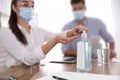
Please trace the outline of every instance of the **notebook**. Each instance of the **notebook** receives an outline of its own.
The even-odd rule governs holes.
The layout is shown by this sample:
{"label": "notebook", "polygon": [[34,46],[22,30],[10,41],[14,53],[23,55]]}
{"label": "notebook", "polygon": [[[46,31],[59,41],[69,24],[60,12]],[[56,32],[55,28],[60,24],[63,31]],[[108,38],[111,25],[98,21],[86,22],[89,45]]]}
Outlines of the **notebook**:
{"label": "notebook", "polygon": [[76,57],[65,57],[59,60],[55,60],[49,62],[51,63],[65,63],[69,64],[76,63]]}

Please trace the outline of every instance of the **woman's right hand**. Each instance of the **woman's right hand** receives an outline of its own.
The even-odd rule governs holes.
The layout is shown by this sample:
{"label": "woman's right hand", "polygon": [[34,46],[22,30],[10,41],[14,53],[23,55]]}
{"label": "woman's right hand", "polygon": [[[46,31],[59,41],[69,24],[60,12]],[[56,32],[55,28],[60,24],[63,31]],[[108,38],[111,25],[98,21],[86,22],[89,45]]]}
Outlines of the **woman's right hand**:
{"label": "woman's right hand", "polygon": [[69,43],[80,37],[80,35],[76,35],[76,36],[69,37],[57,36],[55,37],[56,41],[56,43],[68,44]]}
{"label": "woman's right hand", "polygon": [[59,35],[57,36],[53,39],[48,42],[44,45],[43,44],[42,49],[45,55],[58,43],[67,44],[76,39],[81,35],[78,35],[70,37],[66,37],[60,36]]}

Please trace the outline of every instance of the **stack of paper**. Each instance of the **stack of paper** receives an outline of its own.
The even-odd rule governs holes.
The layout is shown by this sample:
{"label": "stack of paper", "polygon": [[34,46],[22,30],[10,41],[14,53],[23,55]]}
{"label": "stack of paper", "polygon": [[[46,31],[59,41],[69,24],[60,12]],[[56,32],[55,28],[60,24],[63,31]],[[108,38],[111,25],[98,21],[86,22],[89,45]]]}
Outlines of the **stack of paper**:
{"label": "stack of paper", "polygon": [[68,80],[120,80],[120,76],[106,75],[92,74],[84,73],[70,72],[61,72],[63,73],[54,74],[50,76],[44,77],[36,80],[57,80],[59,79],[55,79],[51,76],[55,76],[67,79]]}

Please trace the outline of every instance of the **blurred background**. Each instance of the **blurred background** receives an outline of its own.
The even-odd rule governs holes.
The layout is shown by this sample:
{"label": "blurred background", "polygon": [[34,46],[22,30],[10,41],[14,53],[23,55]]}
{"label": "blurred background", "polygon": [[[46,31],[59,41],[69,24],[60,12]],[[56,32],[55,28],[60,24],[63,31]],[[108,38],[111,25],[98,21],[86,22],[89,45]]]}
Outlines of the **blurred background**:
{"label": "blurred background", "polygon": [[[62,27],[68,22],[74,19],[72,12],[71,6],[70,4],[70,0],[35,0],[35,11],[38,18],[37,17],[39,27],[40,27],[46,30],[57,33],[60,32],[61,32]],[[86,0],[87,11],[86,14],[87,16],[92,17],[98,18],[104,21],[104,22],[107,26],[107,28],[114,38],[116,45],[116,51],[118,55],[119,58],[120,56],[120,31],[119,33],[120,27],[120,15],[119,17],[120,11],[120,0]],[[11,0],[0,0],[0,22],[1,26],[2,26],[6,27],[10,12],[9,13],[10,9]],[[58,44],[47,56],[48,59],[52,59],[54,56],[54,58],[58,58],[63,56],[61,50],[61,44]],[[60,57],[55,57],[58,56]]]}

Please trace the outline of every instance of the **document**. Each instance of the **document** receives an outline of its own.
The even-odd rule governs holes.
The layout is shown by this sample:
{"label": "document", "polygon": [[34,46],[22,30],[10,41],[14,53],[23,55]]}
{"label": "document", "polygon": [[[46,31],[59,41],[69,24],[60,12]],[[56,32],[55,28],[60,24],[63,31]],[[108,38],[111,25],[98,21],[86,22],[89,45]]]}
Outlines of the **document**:
{"label": "document", "polygon": [[[61,72],[63,73],[58,73],[51,75],[38,79],[36,80],[120,80],[120,76],[119,76],[115,75],[117,76],[113,75],[106,75],[94,74],[86,73],[72,72]],[[60,78],[62,79],[57,79],[53,77],[55,76],[59,78]]]}
{"label": "document", "polygon": [[112,62],[120,62],[120,58],[114,58],[113,57]]}

